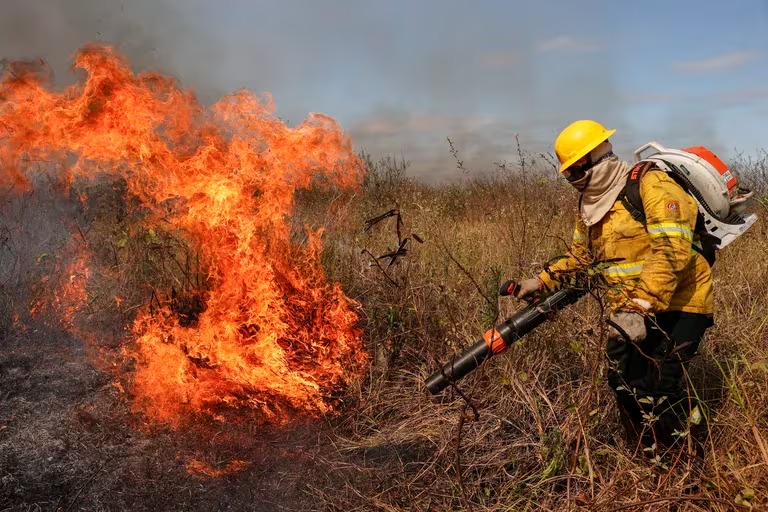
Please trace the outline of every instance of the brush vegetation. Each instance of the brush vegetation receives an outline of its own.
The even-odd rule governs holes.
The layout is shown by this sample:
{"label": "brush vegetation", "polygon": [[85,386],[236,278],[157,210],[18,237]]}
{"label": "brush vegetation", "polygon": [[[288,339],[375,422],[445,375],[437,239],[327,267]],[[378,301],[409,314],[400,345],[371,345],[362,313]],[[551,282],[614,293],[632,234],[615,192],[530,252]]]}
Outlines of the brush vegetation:
{"label": "brush vegetation", "polygon": [[[132,340],[126,328],[140,306],[166,303],[191,322],[201,309],[199,258],[178,233],[135,208],[119,183],[77,184],[63,193],[54,182],[42,180],[35,192],[5,202],[2,213],[0,315],[0,510],[169,510],[488,511],[750,510],[768,506],[768,233],[768,158],[739,159],[733,167],[757,193],[752,208],[762,219],[745,235],[721,253],[715,266],[716,323],[689,369],[688,385],[709,404],[709,429],[704,461],[674,453],[654,458],[625,443],[606,375],[602,305],[588,296],[458,383],[437,398],[427,394],[425,377],[523,304],[511,298],[498,298],[498,286],[506,279],[536,275],[549,259],[566,251],[575,220],[575,191],[555,177],[549,158],[519,152],[520,158],[479,177],[458,162],[461,180],[433,187],[409,179],[405,160],[364,158],[368,168],[365,184],[356,192],[319,189],[299,192],[293,230],[298,244],[306,238],[305,226],[324,229],[323,265],[356,303],[371,360],[366,375],[345,393],[338,414],[278,428],[247,418],[225,424],[194,417],[180,432],[146,425],[130,405],[130,362],[118,357]],[[28,314],[57,280],[71,278],[57,274],[81,243],[94,255],[88,305],[76,313],[77,324],[101,335],[94,340],[48,320],[56,315]]]}

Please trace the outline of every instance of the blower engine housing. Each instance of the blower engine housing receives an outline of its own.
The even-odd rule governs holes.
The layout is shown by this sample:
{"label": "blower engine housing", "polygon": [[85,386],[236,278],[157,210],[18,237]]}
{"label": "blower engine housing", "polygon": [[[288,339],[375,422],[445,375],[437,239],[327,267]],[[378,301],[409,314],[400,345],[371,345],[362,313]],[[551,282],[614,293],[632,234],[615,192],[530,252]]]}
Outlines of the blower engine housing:
{"label": "blower engine housing", "polygon": [[[753,192],[740,186],[736,178],[724,162],[708,149],[702,146],[691,147],[681,150],[669,149],[654,141],[643,145],[634,152],[634,162],[651,161],[659,168],[678,177],[687,187],[689,192],[695,199],[704,218],[704,222],[707,232],[718,239],[716,249],[722,249],[749,229],[757,219],[757,215],[744,213],[748,199],[752,197]],[[644,158],[642,154],[649,150],[654,150],[652,154]]]}

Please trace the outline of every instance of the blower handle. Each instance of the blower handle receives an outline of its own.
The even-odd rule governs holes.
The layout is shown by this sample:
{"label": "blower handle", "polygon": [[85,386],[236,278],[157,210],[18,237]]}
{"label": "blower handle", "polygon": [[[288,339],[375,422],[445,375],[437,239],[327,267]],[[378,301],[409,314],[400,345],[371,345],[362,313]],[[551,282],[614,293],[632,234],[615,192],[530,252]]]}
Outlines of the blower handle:
{"label": "blower handle", "polygon": [[633,155],[634,157],[634,162],[636,163],[642,160],[642,153],[649,149],[653,149],[656,153],[660,153],[668,150],[656,141],[652,141],[643,145],[634,151]]}

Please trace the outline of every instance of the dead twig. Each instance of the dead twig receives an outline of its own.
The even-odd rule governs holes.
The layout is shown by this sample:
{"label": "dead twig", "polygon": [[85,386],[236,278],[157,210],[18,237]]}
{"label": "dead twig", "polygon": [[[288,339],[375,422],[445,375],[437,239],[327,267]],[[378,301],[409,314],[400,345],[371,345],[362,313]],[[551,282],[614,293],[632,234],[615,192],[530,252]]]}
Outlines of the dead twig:
{"label": "dead twig", "polygon": [[389,258],[390,260],[386,268],[390,268],[397,260],[397,259],[406,255],[408,250],[405,247],[409,239],[407,238],[402,240],[397,250],[383,255],[377,259],[384,259]]}
{"label": "dead twig", "polygon": [[[496,302],[491,300],[484,292],[482,288],[470,273],[453,255],[443,243],[440,240],[439,243],[441,247],[454,264],[468,277],[475,287],[483,299],[492,307],[498,311]],[[498,319],[498,312],[497,317],[494,322]]]}
{"label": "dead twig", "polygon": [[424,243],[422,238],[413,232],[408,236],[403,238],[402,231],[403,221],[399,208],[393,208],[385,213],[365,221],[364,228],[364,232],[368,232],[374,226],[386,219],[392,217],[396,217],[396,233],[398,241],[398,248],[383,255],[379,256],[375,256],[366,247],[362,250],[361,254],[368,254],[374,261],[378,267],[391,283],[397,287],[398,285],[386,272],[385,268],[379,264],[379,260],[385,259],[389,259],[386,269],[391,267],[402,257],[408,254],[406,246],[412,236],[418,243]]}
{"label": "dead twig", "polygon": [[374,226],[387,218],[394,216],[400,216],[399,209],[393,208],[387,212],[371,219],[366,220],[364,224],[364,232],[368,232]]}
{"label": "dead twig", "polygon": [[472,401],[456,384],[455,380],[450,376],[445,374],[445,373],[442,369],[441,372],[442,376],[446,379],[453,390],[465,401],[466,405],[472,409],[474,417],[474,421],[479,421],[479,412],[477,408]]}
{"label": "dead twig", "polygon": [[456,161],[456,168],[463,172],[466,175],[470,174],[470,170],[464,167],[464,162],[459,157],[458,150],[454,145],[452,140],[447,136],[447,141],[449,145],[450,152]]}
{"label": "dead twig", "polygon": [[377,257],[370,252],[367,248],[363,248],[360,254],[366,254],[371,257],[371,258],[379,269],[380,269],[382,273],[393,286],[399,287],[398,283],[391,278],[387,273],[385,269],[380,264]]}

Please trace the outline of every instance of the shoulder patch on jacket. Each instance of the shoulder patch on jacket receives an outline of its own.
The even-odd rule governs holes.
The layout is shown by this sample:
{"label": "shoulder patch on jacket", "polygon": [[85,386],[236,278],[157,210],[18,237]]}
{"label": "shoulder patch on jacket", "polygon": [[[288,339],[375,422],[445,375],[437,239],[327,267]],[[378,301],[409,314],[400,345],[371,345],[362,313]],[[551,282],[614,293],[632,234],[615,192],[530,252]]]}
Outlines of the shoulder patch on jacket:
{"label": "shoulder patch on jacket", "polygon": [[680,203],[676,200],[667,200],[665,206],[665,213],[668,218],[680,218]]}

